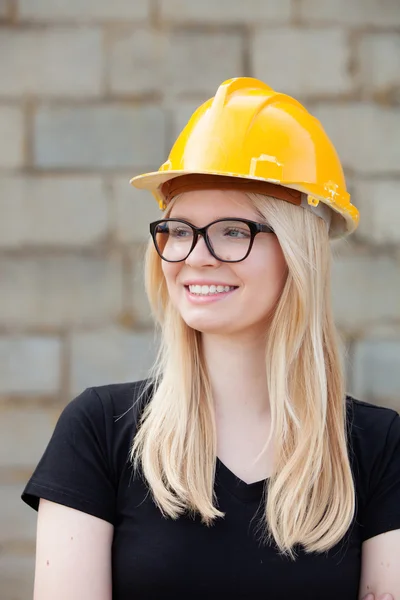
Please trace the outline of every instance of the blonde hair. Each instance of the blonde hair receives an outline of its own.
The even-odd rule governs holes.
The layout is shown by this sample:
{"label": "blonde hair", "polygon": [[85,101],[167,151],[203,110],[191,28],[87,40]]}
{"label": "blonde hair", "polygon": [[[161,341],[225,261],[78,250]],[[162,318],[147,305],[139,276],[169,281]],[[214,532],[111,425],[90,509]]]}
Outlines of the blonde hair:
{"label": "blonde hair", "polygon": [[[271,438],[275,452],[274,472],[268,480],[264,514],[258,528],[264,543],[274,540],[281,553],[295,559],[295,545],[302,545],[306,552],[326,552],[341,540],[351,525],[355,509],[355,489],[348,455],[345,386],[330,298],[330,271],[331,251],[325,222],[308,211],[275,198],[249,193],[248,197],[264,222],[273,226],[288,265],[287,279],[269,324],[266,351],[266,369],[271,415]],[[216,506],[214,487],[216,464],[216,429],[212,394],[206,366],[201,349],[201,334],[187,326],[169,299],[159,257],[150,242],[146,258],[146,288],[155,318],[161,329],[161,343],[152,375],[156,390],[144,409],[138,431],[133,442],[131,458],[136,469],[141,468],[156,504],[164,515],[176,519],[186,511],[199,514],[203,523],[210,525],[223,514]]]}

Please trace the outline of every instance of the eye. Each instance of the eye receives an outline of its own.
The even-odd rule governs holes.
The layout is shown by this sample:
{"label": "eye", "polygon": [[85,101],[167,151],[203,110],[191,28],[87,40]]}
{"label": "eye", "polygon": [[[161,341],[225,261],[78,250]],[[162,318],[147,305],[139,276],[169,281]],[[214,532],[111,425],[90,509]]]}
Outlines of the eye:
{"label": "eye", "polygon": [[171,228],[169,232],[172,237],[183,239],[182,238],[192,237],[192,230],[189,228],[181,226]]}
{"label": "eye", "polygon": [[169,232],[169,228],[167,224],[159,224],[156,228],[155,233],[158,234],[168,234]]}
{"label": "eye", "polygon": [[236,239],[242,239],[246,238],[246,239],[250,237],[250,234],[248,229],[243,229],[236,227],[227,227],[224,231],[224,236]]}

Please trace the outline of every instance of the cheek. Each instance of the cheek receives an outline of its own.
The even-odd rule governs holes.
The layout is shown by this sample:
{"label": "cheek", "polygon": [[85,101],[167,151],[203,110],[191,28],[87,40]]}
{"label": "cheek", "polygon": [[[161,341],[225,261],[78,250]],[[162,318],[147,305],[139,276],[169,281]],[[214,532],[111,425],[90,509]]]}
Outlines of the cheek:
{"label": "cheek", "polygon": [[287,264],[282,251],[277,241],[274,250],[273,255],[273,259],[271,262],[271,268],[273,276],[278,286],[282,288],[285,282],[287,277],[288,269]]}
{"label": "cheek", "polygon": [[279,295],[283,288],[287,275],[287,265],[283,253],[277,240],[272,243],[265,247],[260,246],[252,251],[248,264],[244,265],[243,278],[252,287],[256,287],[259,291],[260,295],[269,297]]}
{"label": "cheek", "polygon": [[165,261],[162,261],[162,269],[167,285],[169,292],[171,293],[177,277],[182,267],[180,263],[169,263]]}

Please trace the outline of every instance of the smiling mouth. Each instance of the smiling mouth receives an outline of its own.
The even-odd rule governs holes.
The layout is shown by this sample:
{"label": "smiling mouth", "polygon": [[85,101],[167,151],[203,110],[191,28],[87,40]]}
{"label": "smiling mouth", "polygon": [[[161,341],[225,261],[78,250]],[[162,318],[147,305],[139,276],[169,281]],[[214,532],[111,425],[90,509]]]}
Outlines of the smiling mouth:
{"label": "smiling mouth", "polygon": [[216,295],[229,292],[235,290],[239,286],[217,285],[189,285],[184,287],[192,294],[200,296],[207,296]]}

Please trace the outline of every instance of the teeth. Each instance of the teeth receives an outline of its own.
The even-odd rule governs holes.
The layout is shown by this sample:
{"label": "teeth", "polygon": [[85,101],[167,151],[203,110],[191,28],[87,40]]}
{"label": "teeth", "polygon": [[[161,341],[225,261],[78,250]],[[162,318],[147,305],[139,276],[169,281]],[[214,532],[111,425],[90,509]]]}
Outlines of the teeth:
{"label": "teeth", "polygon": [[236,288],[232,286],[225,286],[219,285],[217,286],[213,285],[207,286],[209,285],[188,285],[189,289],[192,294],[203,295],[211,295],[230,291]]}

